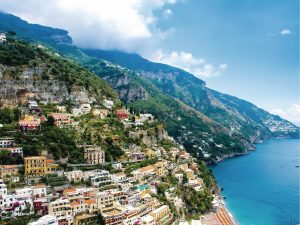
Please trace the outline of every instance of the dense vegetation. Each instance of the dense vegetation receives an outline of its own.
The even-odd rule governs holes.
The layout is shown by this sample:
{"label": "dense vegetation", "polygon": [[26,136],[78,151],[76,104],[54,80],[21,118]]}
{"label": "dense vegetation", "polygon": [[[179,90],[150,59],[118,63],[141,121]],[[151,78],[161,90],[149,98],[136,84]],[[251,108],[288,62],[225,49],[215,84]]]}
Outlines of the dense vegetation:
{"label": "dense vegetation", "polygon": [[[114,84],[125,77],[130,77],[130,82],[125,85],[118,85],[115,87],[118,92],[121,92],[125,89],[140,87],[144,88],[148,94],[149,98],[135,101],[127,104],[132,111],[138,112],[148,112],[152,114],[161,121],[163,121],[169,134],[177,139],[181,143],[191,152],[193,152],[195,156],[201,159],[205,159],[201,151],[197,148],[195,146],[201,147],[203,144],[202,140],[210,144],[204,148],[213,156],[209,159],[215,159],[225,154],[237,153],[241,153],[245,151],[243,144],[240,140],[244,139],[240,136],[231,136],[225,128],[198,112],[158,90],[152,83],[147,80],[128,70],[112,66],[102,61],[93,59],[87,60],[85,59],[82,63],[96,74],[105,79],[114,87]],[[216,146],[221,144],[224,147],[220,149]],[[214,135],[214,141],[208,141]],[[122,100],[126,102],[123,98]]]}
{"label": "dense vegetation", "polygon": [[14,44],[0,45],[0,63],[5,65],[14,66],[29,64],[30,60],[35,59],[36,53],[36,52],[33,46],[28,46],[25,42],[21,41],[14,41]]}
{"label": "dense vegetation", "polygon": [[[198,111],[197,116],[191,116],[191,112],[185,108],[183,113],[187,117],[191,117],[183,122],[189,122],[187,123],[180,122],[181,117],[173,113],[164,120],[167,124],[167,130],[189,149],[200,154],[200,158],[203,159],[201,149],[206,148],[208,143],[208,151],[213,158],[227,154],[243,152],[251,147],[251,142],[271,136],[269,129],[265,124],[266,120],[270,119],[270,115],[257,107],[245,101],[213,91],[205,87],[205,82],[182,70],[166,65],[151,62],[135,54],[130,54],[114,51],[88,50],[83,50],[71,45],[71,40],[66,31],[35,25],[28,24],[27,22],[11,15],[1,13],[0,26],[4,32],[13,29],[17,32],[17,36],[43,42],[92,70],[100,77],[104,77],[108,81],[115,81],[120,78],[127,76],[131,81],[127,84],[114,87],[119,93],[137,87],[144,87],[152,98],[148,101],[140,101],[133,105],[141,110],[150,109],[155,112],[159,117],[161,109],[164,112],[173,110],[172,106],[176,105],[171,97],[175,97]],[[271,117],[275,121],[281,121],[284,125],[290,127],[285,131],[273,132],[272,135],[282,137],[299,137],[299,129],[278,117]],[[148,82],[136,75],[132,72],[128,73],[116,66],[108,67],[105,62],[98,59],[104,59],[115,63],[141,73]],[[218,146],[223,144],[223,150],[208,141],[212,136],[216,137]],[[215,133],[206,128],[218,123],[225,127],[219,126],[214,127]],[[212,124],[207,118],[203,119],[203,114],[217,122]],[[206,144],[194,143],[198,140],[203,140]],[[157,87],[161,92],[158,96],[158,91],[152,88]],[[189,128],[183,129],[186,124],[191,124]],[[182,137],[185,133],[189,133],[189,137]],[[197,121],[200,114],[203,121]],[[203,133],[198,131],[199,127],[202,128]],[[125,94],[123,102],[127,103]],[[53,37],[59,36],[58,40]],[[164,99],[159,100],[162,95]],[[2,21],[8,21],[8,23],[1,22]],[[155,95],[160,97],[155,99]],[[227,127],[227,131],[222,128]],[[151,107],[147,106],[148,102]],[[192,125],[196,121],[195,126]]]}
{"label": "dense vegetation", "polygon": [[39,68],[43,69],[43,73],[39,76],[34,76],[34,80],[59,80],[68,87],[68,91],[71,92],[72,88],[77,87],[83,87],[89,92],[90,96],[94,96],[98,102],[102,101],[104,98],[114,99],[118,104],[118,99],[116,93],[100,78],[91,72],[68,59],[62,57],[49,49],[39,46],[34,43],[30,44],[27,42],[13,38],[9,38],[6,44],[0,46],[0,64],[10,66],[16,66],[15,70],[8,70],[4,75],[4,79],[10,79],[12,78],[18,80],[21,69],[25,67],[30,68]]}

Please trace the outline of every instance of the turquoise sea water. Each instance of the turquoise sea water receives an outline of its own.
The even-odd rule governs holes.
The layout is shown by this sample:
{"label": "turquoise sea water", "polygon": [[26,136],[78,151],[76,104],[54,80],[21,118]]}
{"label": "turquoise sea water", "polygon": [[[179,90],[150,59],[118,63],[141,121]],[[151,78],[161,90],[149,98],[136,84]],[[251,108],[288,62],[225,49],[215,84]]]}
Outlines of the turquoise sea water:
{"label": "turquoise sea water", "polygon": [[300,140],[290,139],[292,140],[272,140],[257,145],[257,150],[245,156],[229,159],[213,167],[212,166],[213,173],[219,185],[224,188],[223,195],[225,198],[226,205],[230,212],[241,225],[288,225],[300,223],[299,220],[299,169],[295,166],[299,164],[299,148]]}

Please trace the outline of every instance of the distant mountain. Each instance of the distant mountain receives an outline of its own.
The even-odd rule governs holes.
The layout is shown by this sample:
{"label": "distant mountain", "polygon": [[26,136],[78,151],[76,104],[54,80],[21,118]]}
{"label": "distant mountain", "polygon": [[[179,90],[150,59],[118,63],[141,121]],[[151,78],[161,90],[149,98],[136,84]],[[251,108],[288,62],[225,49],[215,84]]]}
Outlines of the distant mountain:
{"label": "distant mountain", "polygon": [[[66,31],[27,23],[19,18],[8,14],[0,13],[0,30],[7,31],[11,30],[16,32],[18,37],[40,42],[75,60],[101,77],[117,91],[121,100],[130,107],[137,111],[148,111],[163,120],[169,133],[173,136],[190,151],[196,153],[200,159],[215,160],[231,155],[243,153],[253,147],[253,143],[270,138],[277,137],[286,138],[299,137],[299,128],[289,122],[267,112],[246,101],[207,88],[204,81],[183,70],[168,65],[151,62],[136,54],[131,54],[115,51],[108,51],[85,49],[81,49],[71,44],[72,42]],[[64,34],[63,41],[55,35],[56,29],[58,34]]]}
{"label": "distant mountain", "polygon": [[241,133],[253,143],[271,137],[283,137],[287,138],[299,136],[299,128],[288,121],[284,120],[261,109],[251,103],[232,96],[220,93],[211,89],[207,88],[204,81],[183,70],[164,64],[151,62],[136,54],[131,54],[115,51],[108,51],[87,49],[83,51],[89,55],[100,59],[104,59],[128,68],[137,72],[149,80],[158,88],[165,93],[181,101],[205,115],[211,119],[221,124],[234,133]]}
{"label": "distant mountain", "polygon": [[1,25],[0,28],[0,32],[17,31],[19,36],[25,38],[42,41],[47,43],[56,44],[71,44],[73,39],[69,36],[67,31],[60,29],[42,26],[37,24],[30,24],[23,20],[13,15],[0,12],[0,21]]}

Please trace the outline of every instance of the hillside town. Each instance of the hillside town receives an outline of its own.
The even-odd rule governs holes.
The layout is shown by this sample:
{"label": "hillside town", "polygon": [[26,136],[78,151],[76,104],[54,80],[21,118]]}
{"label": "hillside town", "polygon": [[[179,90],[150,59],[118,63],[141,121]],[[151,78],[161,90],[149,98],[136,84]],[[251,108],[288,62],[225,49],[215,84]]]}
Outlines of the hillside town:
{"label": "hillside town", "polygon": [[[122,225],[144,224],[148,225],[161,224],[191,224],[195,225],[216,224],[233,224],[233,220],[225,209],[223,200],[218,191],[213,191],[205,181],[200,162],[194,158],[165,131],[162,125],[155,117],[148,113],[136,113],[123,107],[117,106],[110,100],[104,100],[101,106],[87,103],[71,108],[66,105],[54,104],[49,111],[46,104],[29,98],[25,105],[18,107],[20,116],[17,122],[16,130],[10,130],[10,133],[18,133],[29,138],[33,134],[39,134],[44,126],[52,126],[72,132],[82,132],[84,121],[100,122],[112,118],[120,123],[122,128],[126,130],[130,143],[125,143],[122,148],[122,156],[115,160],[112,156],[108,162],[106,155],[109,150],[103,150],[101,145],[97,145],[97,141],[88,143],[76,141],[76,148],[80,149],[80,154],[84,161],[80,163],[72,163],[68,158],[56,157],[45,149],[39,149],[39,155],[26,155],[23,151],[24,144],[18,141],[13,135],[0,137],[0,153],[8,155],[15,164],[8,164],[0,157],[0,194],[0,224],[11,224],[23,218],[29,218],[29,225],[72,225],[87,224]],[[208,209],[203,206],[203,213],[194,209],[192,196],[185,196],[185,190],[200,196],[209,195]],[[107,126],[105,131],[99,135],[109,134],[112,143],[120,141],[121,137],[110,132],[114,127]]]}

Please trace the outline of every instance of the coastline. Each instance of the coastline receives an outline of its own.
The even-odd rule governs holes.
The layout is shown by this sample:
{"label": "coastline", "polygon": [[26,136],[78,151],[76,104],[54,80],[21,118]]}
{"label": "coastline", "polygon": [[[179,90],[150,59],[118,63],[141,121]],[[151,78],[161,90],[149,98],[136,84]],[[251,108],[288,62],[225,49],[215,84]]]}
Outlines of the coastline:
{"label": "coastline", "polygon": [[[257,143],[254,144],[254,147],[252,147],[246,150],[246,152],[240,153],[235,153],[227,155],[221,156],[223,157],[216,159],[218,160],[213,162],[215,163],[207,166],[214,166],[228,159],[240,157],[248,155],[252,152],[256,151],[256,145],[259,144],[263,143],[271,139],[269,139],[262,141],[262,140]],[[222,195],[221,190],[222,187],[219,185],[217,181],[216,181],[218,186],[220,190],[219,194],[218,194],[221,200],[221,208],[223,208],[228,218],[230,218],[231,221],[233,225],[240,225],[236,218],[233,215],[230,211],[228,207],[226,206],[225,197]]]}
{"label": "coastline", "polygon": [[[257,143],[257,151],[252,154],[250,150],[246,155],[252,155],[248,157],[240,157],[243,159],[233,159],[232,162],[225,162],[221,165],[214,165],[210,166],[214,173],[213,174],[219,187],[226,188],[220,195],[224,196],[224,206],[236,225],[238,225],[242,222],[247,224],[249,222],[250,224],[254,222],[264,224],[274,224],[275,218],[278,220],[289,220],[291,216],[296,219],[298,214],[296,210],[297,206],[295,202],[292,205],[291,200],[296,198],[295,189],[292,193],[290,190],[295,183],[293,178],[298,174],[295,162],[295,156],[298,154],[296,150],[291,151],[291,154],[278,156],[287,149],[286,144],[294,143],[291,150],[297,146],[298,141],[294,142],[288,140],[299,140],[299,138],[273,138],[262,142]],[[283,184],[270,176],[270,179],[264,175],[271,174],[276,171],[288,181]],[[252,185],[251,179],[247,179],[247,177],[257,177],[256,182],[261,182],[265,184],[263,189],[259,189]],[[261,207],[257,209],[255,213],[256,217],[247,212],[247,208],[257,206]],[[282,198],[275,197],[272,193],[277,193],[280,189],[282,193]],[[252,191],[244,191],[246,187],[254,190]],[[284,211],[281,209],[280,204],[285,205]],[[230,177],[234,170],[238,173]],[[244,168],[243,170],[236,171],[236,168]],[[273,162],[264,167],[264,163]],[[270,193],[267,200],[265,193]],[[241,221],[237,220],[238,217]],[[270,153],[272,157],[270,158]]]}

